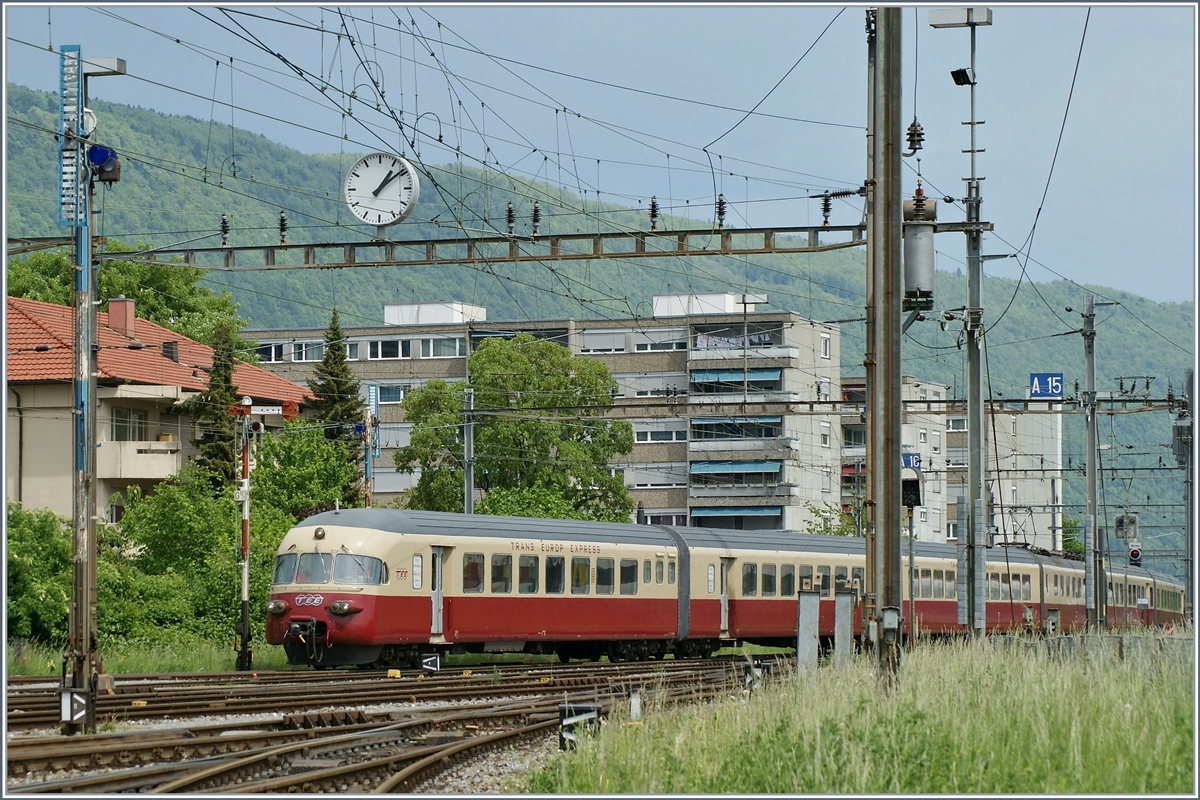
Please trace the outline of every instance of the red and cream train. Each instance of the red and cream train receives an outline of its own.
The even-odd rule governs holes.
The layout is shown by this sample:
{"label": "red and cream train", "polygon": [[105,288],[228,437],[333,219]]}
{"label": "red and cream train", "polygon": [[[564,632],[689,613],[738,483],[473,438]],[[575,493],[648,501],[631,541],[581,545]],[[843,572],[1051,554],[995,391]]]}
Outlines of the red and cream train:
{"label": "red and cream train", "polygon": [[[452,514],[375,508],[331,511],[310,518],[287,533],[277,553],[267,613],[267,642],[283,646],[293,664],[383,666],[409,665],[422,653],[521,651],[558,654],[560,658],[642,659],[666,655],[702,656],[736,641],[794,647],[797,628],[796,593],[807,588],[821,591],[820,633],[833,635],[833,590],[843,587],[857,593],[863,585],[864,540],[776,531],[739,531]],[[988,629],[1080,629],[1085,623],[1083,563],[1010,546],[987,551]],[[1182,619],[1183,586],[1176,580],[1138,568],[1120,569],[1107,574],[1109,626],[1164,625]],[[957,548],[947,544],[915,544],[915,610],[918,631],[940,634],[962,630],[957,623]],[[906,578],[904,612],[910,610]]]}

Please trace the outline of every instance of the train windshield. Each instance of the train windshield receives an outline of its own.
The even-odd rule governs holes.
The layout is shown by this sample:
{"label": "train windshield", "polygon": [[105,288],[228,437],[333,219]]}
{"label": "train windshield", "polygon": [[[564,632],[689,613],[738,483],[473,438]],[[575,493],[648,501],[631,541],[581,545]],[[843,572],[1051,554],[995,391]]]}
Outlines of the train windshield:
{"label": "train windshield", "polygon": [[287,553],[276,557],[275,566],[272,582],[275,584],[284,584],[293,582],[298,556],[294,553]]}
{"label": "train windshield", "polygon": [[380,559],[362,555],[354,554],[339,553],[334,560],[334,582],[341,584],[360,584],[377,585],[382,583],[383,563]]}
{"label": "train windshield", "polygon": [[300,583],[329,583],[333,556],[329,553],[300,553],[298,561],[295,582]]}

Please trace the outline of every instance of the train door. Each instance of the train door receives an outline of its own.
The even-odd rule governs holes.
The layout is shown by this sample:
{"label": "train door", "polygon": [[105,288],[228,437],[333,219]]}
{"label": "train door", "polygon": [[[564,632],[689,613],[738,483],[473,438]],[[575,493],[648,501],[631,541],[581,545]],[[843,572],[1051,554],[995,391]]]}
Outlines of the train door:
{"label": "train door", "polygon": [[443,623],[443,588],[444,582],[443,547],[433,545],[431,559],[430,580],[432,604],[431,629],[431,639],[437,640],[444,638]]}
{"label": "train door", "polygon": [[729,572],[733,559],[727,558],[722,558],[720,565],[720,634],[721,638],[729,638],[729,600],[728,577]]}

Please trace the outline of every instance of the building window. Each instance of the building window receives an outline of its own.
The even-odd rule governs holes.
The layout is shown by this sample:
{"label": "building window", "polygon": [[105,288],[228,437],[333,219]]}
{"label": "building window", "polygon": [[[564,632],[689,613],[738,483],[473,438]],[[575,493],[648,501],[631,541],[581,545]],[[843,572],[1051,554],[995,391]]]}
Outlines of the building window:
{"label": "building window", "polygon": [[293,344],[293,361],[304,362],[319,361],[323,359],[324,351],[324,343],[307,343],[297,342]]}
{"label": "building window", "polygon": [[820,334],[820,354],[821,358],[827,359],[831,358],[831,337],[826,334]]}
{"label": "building window", "polygon": [[821,478],[822,482],[821,489],[824,494],[832,491],[832,474],[830,466],[824,466],[822,469],[822,474]]}
{"label": "building window", "polygon": [[934,390],[933,393],[933,401],[937,401],[941,399],[941,392],[938,390]]}
{"label": "building window", "polygon": [[928,515],[926,509],[922,508],[919,513],[918,521],[923,523],[928,521]]}
{"label": "building window", "polygon": [[919,400],[927,400],[927,390],[924,388],[920,388],[918,391],[918,396]]}
{"label": "building window", "polygon": [[928,441],[928,437],[927,430],[923,429],[919,429],[919,443],[925,443]]}
{"label": "building window", "polygon": [[691,440],[728,440],[778,438],[782,435],[782,417],[748,417],[746,418],[732,418],[712,419],[696,418],[692,420]]}
{"label": "building window", "polygon": [[822,447],[831,447],[831,428],[830,423],[826,423],[820,423],[820,438]]}
{"label": "building window", "polygon": [[461,357],[466,355],[466,347],[464,338],[428,338],[421,340],[421,358],[446,358]]}
{"label": "building window", "polygon": [[111,437],[112,441],[145,441],[147,434],[147,412],[143,410],[113,407],[112,412],[112,422]]}
{"label": "building window", "polygon": [[953,521],[951,522],[947,522],[946,529],[946,538],[949,540],[957,540],[958,536],[958,521]]}
{"label": "building window", "polygon": [[407,358],[411,358],[411,342],[407,340],[390,339],[392,340],[374,340],[369,342],[368,357],[373,360],[383,360]]}
{"label": "building window", "polygon": [[1011,432],[1013,436],[1017,435],[1017,417],[1012,415],[1011,420]]}
{"label": "building window", "polygon": [[865,446],[865,428],[861,427],[857,427],[843,426],[843,439],[844,445],[848,447],[860,446]]}
{"label": "building window", "polygon": [[967,430],[967,421],[965,417],[947,417],[946,429],[949,431],[963,431]]}
{"label": "building window", "polygon": [[261,362],[268,363],[276,363],[283,362],[284,358],[284,345],[281,343],[270,344],[262,345],[256,348],[256,352]]}
{"label": "building window", "polygon": [[687,514],[665,514],[661,515],[649,515],[649,524],[680,527],[687,527]]}
{"label": "building window", "polygon": [[594,331],[596,332],[583,332],[580,353],[611,353],[626,352],[626,334],[622,332]]}
{"label": "building window", "polygon": [[359,342],[346,342],[344,345],[347,360],[358,360],[359,356]]}
{"label": "building window", "polygon": [[681,350],[687,350],[687,340],[678,340],[676,341],[654,342],[638,342],[636,345],[636,352],[651,352]]}
{"label": "building window", "polygon": [[941,452],[941,440],[939,431],[932,431],[932,452],[936,454]]}
{"label": "building window", "polygon": [[397,404],[403,401],[407,388],[403,386],[379,386],[379,404]]}

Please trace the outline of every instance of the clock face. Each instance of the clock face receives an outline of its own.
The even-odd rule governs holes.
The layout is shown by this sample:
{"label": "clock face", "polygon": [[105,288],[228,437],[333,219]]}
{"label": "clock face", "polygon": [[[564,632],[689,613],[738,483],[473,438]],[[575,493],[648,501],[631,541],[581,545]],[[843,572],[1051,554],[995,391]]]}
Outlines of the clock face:
{"label": "clock face", "polygon": [[394,224],[406,218],[417,202],[419,190],[418,177],[409,162],[399,156],[383,153],[372,153],[358,160],[349,171],[344,186],[344,196],[351,211],[365,223],[381,227]]}

